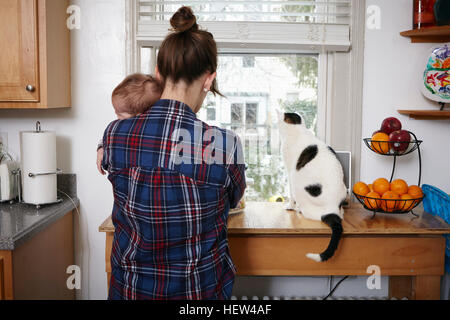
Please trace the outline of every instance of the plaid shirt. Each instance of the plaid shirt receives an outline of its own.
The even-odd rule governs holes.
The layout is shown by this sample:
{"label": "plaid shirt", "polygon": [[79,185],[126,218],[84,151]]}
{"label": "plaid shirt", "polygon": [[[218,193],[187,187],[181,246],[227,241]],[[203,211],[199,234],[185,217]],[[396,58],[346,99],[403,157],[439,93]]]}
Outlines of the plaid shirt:
{"label": "plaid shirt", "polygon": [[112,272],[108,299],[229,299],[234,281],[235,268],[230,256],[227,239],[227,221],[229,209],[235,207],[243,195],[246,186],[241,143],[235,134],[230,131],[210,126],[196,118],[195,113],[185,104],[172,100],[160,100],[147,112],[134,118],[113,121],[106,129],[103,140],[104,151],[103,166],[109,173],[108,178],[113,185],[114,201],[112,219],[115,229],[111,258]]}

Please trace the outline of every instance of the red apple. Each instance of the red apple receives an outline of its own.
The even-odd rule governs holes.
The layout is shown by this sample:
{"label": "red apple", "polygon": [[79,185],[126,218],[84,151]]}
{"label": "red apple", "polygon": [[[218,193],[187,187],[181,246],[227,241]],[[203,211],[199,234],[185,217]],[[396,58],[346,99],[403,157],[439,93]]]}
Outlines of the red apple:
{"label": "red apple", "polygon": [[400,121],[396,118],[394,117],[390,117],[385,119],[384,119],[381,126],[381,131],[389,135],[393,132],[402,129],[402,125]]}
{"label": "red apple", "polygon": [[404,153],[408,148],[411,137],[409,132],[405,130],[399,130],[392,132],[389,136],[389,140],[391,148],[397,153],[400,154]]}

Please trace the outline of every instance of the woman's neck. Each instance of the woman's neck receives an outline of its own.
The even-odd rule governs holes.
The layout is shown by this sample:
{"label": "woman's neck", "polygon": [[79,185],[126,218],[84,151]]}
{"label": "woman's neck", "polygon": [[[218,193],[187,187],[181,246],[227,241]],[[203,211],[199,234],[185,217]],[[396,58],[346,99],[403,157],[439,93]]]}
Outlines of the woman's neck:
{"label": "woman's neck", "polygon": [[176,85],[168,81],[166,84],[160,99],[176,100],[185,104],[191,108],[194,113],[198,112],[201,106],[203,99],[201,96],[203,92],[201,85],[200,86],[195,82],[188,86],[183,81],[179,81]]}

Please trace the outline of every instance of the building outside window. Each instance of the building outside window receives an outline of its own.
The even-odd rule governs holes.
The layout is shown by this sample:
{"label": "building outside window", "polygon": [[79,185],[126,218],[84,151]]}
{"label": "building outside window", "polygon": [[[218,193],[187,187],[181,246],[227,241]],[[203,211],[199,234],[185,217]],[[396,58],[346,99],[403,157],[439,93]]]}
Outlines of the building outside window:
{"label": "building outside window", "polygon": [[[303,115],[309,128],[315,132],[318,116],[317,100],[318,56],[313,54],[252,54],[254,65],[250,70],[241,66],[248,54],[220,54],[217,80],[220,91],[224,94],[225,98],[218,96],[208,96],[204,105],[210,105],[210,100],[215,102],[217,113],[214,123],[208,121],[209,108],[203,108],[198,115],[200,119],[212,124],[235,131],[241,137],[247,166],[246,176],[252,181],[247,191],[247,201],[268,201],[275,196],[287,194],[287,178],[280,152],[280,140],[278,135],[276,109],[288,112],[296,112]],[[292,100],[294,92],[297,98]],[[297,76],[301,73],[302,77]]]}

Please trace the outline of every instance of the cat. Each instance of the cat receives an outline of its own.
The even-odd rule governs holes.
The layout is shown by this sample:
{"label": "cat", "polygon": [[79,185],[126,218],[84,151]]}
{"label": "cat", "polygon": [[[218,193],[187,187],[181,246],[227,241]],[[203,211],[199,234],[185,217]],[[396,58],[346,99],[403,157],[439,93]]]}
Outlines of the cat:
{"label": "cat", "polygon": [[326,261],[332,257],[337,248],[343,232],[342,223],[344,212],[343,207],[347,198],[347,189],[344,182],[344,175],[342,167],[333,149],[315,136],[312,132],[307,129],[301,116],[295,113],[283,113],[278,110],[278,122],[281,144],[281,153],[287,170],[290,193],[290,198],[286,209],[301,212],[305,218],[324,221],[332,230],[331,239],[326,250],[319,254],[308,252],[307,257],[318,262]]}

